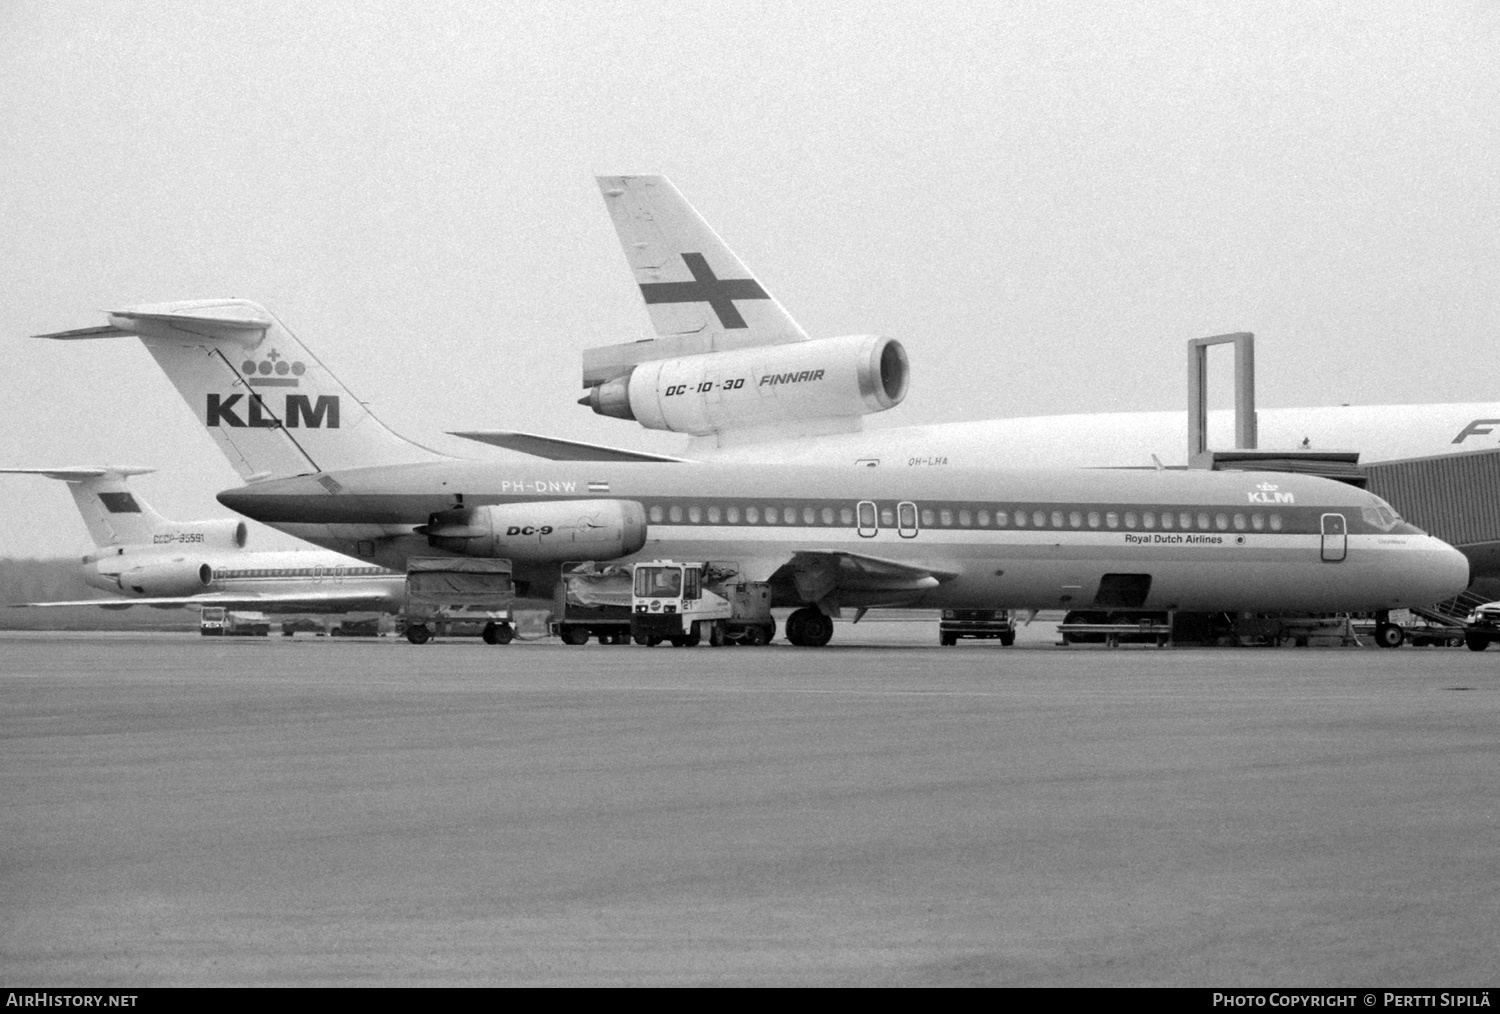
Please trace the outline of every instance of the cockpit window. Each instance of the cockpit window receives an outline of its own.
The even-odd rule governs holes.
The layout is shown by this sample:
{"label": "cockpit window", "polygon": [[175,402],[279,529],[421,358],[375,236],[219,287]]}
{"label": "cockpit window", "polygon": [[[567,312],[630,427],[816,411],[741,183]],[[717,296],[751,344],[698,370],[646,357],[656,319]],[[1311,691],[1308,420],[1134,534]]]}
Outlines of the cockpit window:
{"label": "cockpit window", "polygon": [[1389,532],[1403,521],[1390,506],[1383,501],[1377,499],[1373,504],[1362,506],[1361,511],[1363,520],[1371,526],[1385,532]]}

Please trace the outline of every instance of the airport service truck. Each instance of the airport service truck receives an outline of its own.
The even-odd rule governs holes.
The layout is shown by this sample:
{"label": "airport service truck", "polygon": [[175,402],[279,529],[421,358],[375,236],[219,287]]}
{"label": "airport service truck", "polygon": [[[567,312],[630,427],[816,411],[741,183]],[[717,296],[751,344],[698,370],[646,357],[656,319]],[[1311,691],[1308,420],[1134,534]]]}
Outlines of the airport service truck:
{"label": "airport service truck", "polygon": [[562,564],[560,578],[556,587],[553,617],[549,625],[551,632],[569,645],[582,645],[595,636],[601,644],[627,645],[631,639],[632,591],[633,572],[629,567],[617,565],[601,565],[591,562],[570,562]]}
{"label": "airport service truck", "polygon": [[631,634],[636,643],[653,646],[665,640],[676,646],[694,646],[705,640],[711,645],[740,644],[759,645],[768,643],[775,635],[775,623],[770,611],[770,589],[767,583],[744,580],[737,564],[726,562],[686,563],[663,559],[635,564],[631,612]]}
{"label": "airport service truck", "polygon": [[200,610],[200,634],[204,636],[269,636],[270,624],[265,614],[257,612],[233,612],[224,607],[206,606]]}
{"label": "airport service truck", "polygon": [[508,644],[513,638],[514,585],[510,560],[481,558],[410,558],[408,562],[406,585],[405,635],[412,644],[424,644],[435,635],[480,635],[487,644]]}
{"label": "airport service truck", "polygon": [[978,610],[944,609],[939,624],[940,646],[954,646],[960,638],[987,639],[998,639],[1003,646],[1013,645],[1016,635],[1016,623],[1007,610]]}

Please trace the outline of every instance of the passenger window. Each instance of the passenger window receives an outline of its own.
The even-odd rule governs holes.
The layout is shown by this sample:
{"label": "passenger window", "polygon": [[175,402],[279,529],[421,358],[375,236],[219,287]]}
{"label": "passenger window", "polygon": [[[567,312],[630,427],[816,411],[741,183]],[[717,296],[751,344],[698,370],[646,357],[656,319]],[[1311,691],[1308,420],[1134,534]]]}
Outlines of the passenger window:
{"label": "passenger window", "polygon": [[1215,527],[1220,530],[1227,530],[1229,526],[1229,520],[1227,515],[1223,513],[1217,513],[1215,516]]}
{"label": "passenger window", "polygon": [[888,507],[883,507],[880,511],[880,515],[882,526],[889,528],[894,526],[894,515],[892,509]]}
{"label": "passenger window", "polygon": [[1101,523],[1101,517],[1098,511],[1089,511],[1087,518],[1089,528],[1097,529]]}
{"label": "passenger window", "polygon": [[1237,512],[1233,517],[1233,525],[1236,530],[1242,531],[1246,529],[1247,525],[1246,515]]}
{"label": "passenger window", "polygon": [[1210,528],[1210,520],[1209,515],[1205,512],[1200,512],[1197,516],[1197,520],[1198,528],[1202,530],[1206,530]]}
{"label": "passenger window", "polygon": [[699,523],[702,519],[702,511],[699,505],[691,505],[688,510],[688,514],[690,522],[695,523]]}
{"label": "passenger window", "polygon": [[726,509],[726,520],[731,524],[738,524],[740,520],[740,509],[735,506],[731,506]]}
{"label": "passenger window", "polygon": [[933,510],[924,508],[921,512],[921,522],[924,527],[935,527],[935,514]]}
{"label": "passenger window", "polygon": [[775,525],[778,521],[778,512],[776,507],[770,506],[765,509],[765,520],[767,524]]}
{"label": "passenger window", "polygon": [[1034,527],[1045,527],[1047,519],[1045,512],[1038,510],[1033,512],[1032,517],[1032,522]]}
{"label": "passenger window", "polygon": [[1136,528],[1137,524],[1137,515],[1133,512],[1125,512],[1124,519],[1125,527],[1132,529]]}
{"label": "passenger window", "polygon": [[948,509],[944,509],[940,511],[940,523],[942,527],[952,527],[953,519],[952,511]]}
{"label": "passenger window", "polygon": [[968,527],[972,524],[972,516],[970,510],[964,509],[959,511],[958,519],[961,526]]}
{"label": "passenger window", "polygon": [[663,519],[663,512],[661,506],[654,505],[649,508],[648,516],[651,523],[661,523]]}
{"label": "passenger window", "polygon": [[1001,510],[996,512],[995,517],[995,525],[998,527],[1006,527],[1009,523],[1009,514],[1005,511]]}
{"label": "passenger window", "polygon": [[823,507],[821,513],[822,525],[831,526],[834,522],[834,513],[832,507]]}
{"label": "passenger window", "polygon": [[1071,527],[1076,529],[1082,527],[1082,517],[1081,513],[1077,511],[1074,511],[1069,514],[1069,523]]}
{"label": "passenger window", "polygon": [[1142,516],[1143,528],[1148,529],[1155,529],[1155,514],[1152,512],[1144,512]]}
{"label": "passenger window", "polygon": [[854,524],[854,514],[849,508],[846,507],[839,510],[840,525],[847,526]]}
{"label": "passenger window", "polygon": [[681,507],[677,505],[673,505],[670,509],[669,514],[670,521],[673,523],[680,523],[683,518],[683,512]]}
{"label": "passenger window", "polygon": [[1116,529],[1119,525],[1119,518],[1117,512],[1106,512],[1105,518],[1107,527],[1111,529]]}
{"label": "passenger window", "polygon": [[990,523],[990,513],[986,510],[979,510],[977,516],[977,521],[979,526],[984,527],[988,527]]}
{"label": "passenger window", "polygon": [[745,515],[747,523],[754,524],[759,523],[760,517],[758,508],[752,506],[745,509]]}
{"label": "passenger window", "polygon": [[1270,515],[1270,526],[1272,531],[1278,531],[1282,530],[1282,519],[1280,515],[1274,513]]}

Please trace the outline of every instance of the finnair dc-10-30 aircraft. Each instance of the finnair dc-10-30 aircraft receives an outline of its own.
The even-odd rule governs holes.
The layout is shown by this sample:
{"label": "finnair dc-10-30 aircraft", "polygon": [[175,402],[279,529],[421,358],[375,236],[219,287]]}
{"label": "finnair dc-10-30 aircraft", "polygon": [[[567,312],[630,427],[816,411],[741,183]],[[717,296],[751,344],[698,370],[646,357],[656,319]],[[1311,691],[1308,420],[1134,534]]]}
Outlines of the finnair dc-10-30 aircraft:
{"label": "finnair dc-10-30 aircraft", "polygon": [[128,487],[128,477],[153,472],[150,468],[118,466],[49,468],[2,468],[0,473],[43,475],[66,483],[96,546],[81,562],[85,584],[123,598],[27,603],[31,607],[94,606],[118,609],[140,604],[163,608],[220,606],[274,613],[399,612],[405,601],[404,574],[331,551],[248,551],[246,522],[230,518],[180,522],[162,517]]}
{"label": "finnair dc-10-30 aircraft", "polygon": [[[702,459],[912,467],[1147,467],[1155,459],[1169,466],[1186,465],[1186,415],[1182,412],[1109,413],[1007,418],[864,430],[863,419],[901,404],[909,389],[908,355],[898,340],[870,334],[812,339],[664,176],[599,176],[599,186],[657,338],[586,350],[583,360],[584,403],[597,413],[688,436],[685,455]],[[1260,445],[1271,448],[1358,451],[1364,463],[1500,448],[1500,403],[1272,408],[1257,412]],[[529,434],[490,433],[470,435],[503,446],[549,453],[546,441]],[[1221,435],[1232,432],[1230,412],[1211,412],[1208,429]],[[560,444],[555,456],[568,457],[577,452]]]}
{"label": "finnair dc-10-30 aircraft", "polygon": [[1147,610],[1287,612],[1384,611],[1451,598],[1467,586],[1468,562],[1450,547],[1404,522],[1378,496],[1312,476],[1156,470],[860,469],[737,463],[546,461],[530,464],[460,460],[416,445],[383,426],[271,313],[247,300],[216,300],[142,306],[111,312],[108,325],[46,336],[72,340],[131,334],[140,338],[248,485],[219,495],[226,506],[298,537],[387,567],[402,568],[409,556],[441,554],[510,559],[520,594],[542,595],[557,582],[562,561],[734,560],[747,578],[771,582],[774,606],[794,608],[785,630],[794,644],[824,645],[844,608],[1033,608],[1097,606]]}

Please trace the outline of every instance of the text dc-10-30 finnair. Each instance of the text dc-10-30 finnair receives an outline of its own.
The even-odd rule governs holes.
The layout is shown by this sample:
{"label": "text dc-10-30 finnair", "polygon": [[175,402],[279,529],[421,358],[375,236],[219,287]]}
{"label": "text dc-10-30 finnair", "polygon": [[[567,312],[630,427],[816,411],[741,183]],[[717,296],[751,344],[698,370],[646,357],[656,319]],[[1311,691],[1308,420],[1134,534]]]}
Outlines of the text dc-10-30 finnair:
{"label": "text dc-10-30 finnair", "polygon": [[108,325],[49,337],[76,338],[140,337],[248,485],[219,495],[226,506],[305,540],[389,567],[434,554],[506,558],[534,596],[554,587],[562,561],[735,560],[749,579],[771,582],[774,605],[799,609],[791,621],[804,645],[827,642],[830,618],[849,608],[1039,608],[1098,605],[1147,610],[1290,612],[1378,611],[1437,602],[1465,589],[1469,564],[1457,551],[1399,519],[1384,500],[1349,485],[1302,475],[1134,470],[895,470],[738,463],[462,460],[416,445],[383,426],[271,313],[247,300],[218,300],[144,306],[113,312]]}

